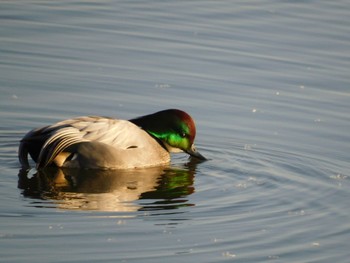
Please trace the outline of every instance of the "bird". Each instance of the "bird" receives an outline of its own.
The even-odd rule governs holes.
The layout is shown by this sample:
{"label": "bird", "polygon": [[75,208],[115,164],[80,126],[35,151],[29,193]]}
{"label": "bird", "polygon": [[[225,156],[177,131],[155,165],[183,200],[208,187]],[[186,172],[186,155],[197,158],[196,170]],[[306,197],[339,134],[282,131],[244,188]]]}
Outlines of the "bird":
{"label": "bird", "polygon": [[85,116],[64,120],[51,125],[31,130],[21,139],[18,151],[18,156],[22,168],[29,169],[28,153],[36,164],[36,169],[40,169],[53,166],[61,168],[106,169],[122,169],[143,168],[169,164],[171,160],[169,153],[184,152],[199,160],[207,159],[197,151],[194,142],[196,134],[196,129],[194,121],[188,113],[178,109],[167,109],[151,114],[128,120],[99,116]]}

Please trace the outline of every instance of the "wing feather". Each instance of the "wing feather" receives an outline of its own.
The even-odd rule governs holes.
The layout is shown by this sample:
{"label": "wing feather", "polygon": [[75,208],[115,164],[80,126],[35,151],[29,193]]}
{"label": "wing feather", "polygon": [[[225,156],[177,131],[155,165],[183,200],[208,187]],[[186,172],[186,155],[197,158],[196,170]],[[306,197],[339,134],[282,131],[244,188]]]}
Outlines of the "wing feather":
{"label": "wing feather", "polygon": [[80,117],[59,122],[50,126],[48,126],[29,132],[23,139],[20,146],[19,154],[22,165],[28,165],[27,156],[29,152],[36,162],[38,168],[46,166],[53,162],[58,155],[74,144],[89,141],[97,141],[119,149],[124,149],[140,147],[144,147],[146,142],[144,141],[145,132],[137,126],[129,121],[95,116],[89,116],[85,117]]}
{"label": "wing feather", "polygon": [[72,127],[65,127],[55,131],[50,138],[46,141],[41,150],[37,163],[37,168],[44,167],[51,163],[57,156],[67,148],[72,145],[76,143],[84,141],[81,136],[78,130]]}

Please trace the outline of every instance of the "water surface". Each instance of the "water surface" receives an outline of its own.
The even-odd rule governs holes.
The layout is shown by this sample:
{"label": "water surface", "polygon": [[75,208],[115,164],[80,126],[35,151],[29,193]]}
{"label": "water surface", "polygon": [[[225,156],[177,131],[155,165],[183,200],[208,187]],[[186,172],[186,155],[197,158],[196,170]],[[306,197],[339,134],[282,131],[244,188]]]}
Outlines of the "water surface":
{"label": "water surface", "polygon": [[[347,1],[67,1],[14,1],[0,2],[0,168],[0,243],[2,259],[7,262],[182,262],[347,262],[349,257],[350,218],[349,214],[350,106],[350,19],[350,9]],[[174,155],[170,166],[132,172],[98,171],[63,171],[54,169],[22,171],[17,158],[18,142],[28,130],[67,118],[84,115],[101,115],[127,119],[167,108],[180,108],[191,114],[197,123],[197,149],[211,161],[198,163],[183,154]]]}

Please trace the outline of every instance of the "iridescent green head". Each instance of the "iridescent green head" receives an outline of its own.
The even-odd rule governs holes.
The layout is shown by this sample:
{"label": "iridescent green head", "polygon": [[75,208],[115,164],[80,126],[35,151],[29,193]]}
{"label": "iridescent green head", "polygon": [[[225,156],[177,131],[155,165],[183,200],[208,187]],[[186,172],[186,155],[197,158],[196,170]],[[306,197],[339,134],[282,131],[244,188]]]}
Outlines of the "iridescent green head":
{"label": "iridescent green head", "polygon": [[170,152],[179,152],[184,151],[192,156],[200,159],[205,160],[205,158],[200,153],[196,151],[194,144],[194,140],[196,135],[196,130],[194,122],[190,115],[183,111],[175,109],[169,109],[135,119],[131,120],[130,121],[141,127],[153,136],[161,141],[166,148]]}

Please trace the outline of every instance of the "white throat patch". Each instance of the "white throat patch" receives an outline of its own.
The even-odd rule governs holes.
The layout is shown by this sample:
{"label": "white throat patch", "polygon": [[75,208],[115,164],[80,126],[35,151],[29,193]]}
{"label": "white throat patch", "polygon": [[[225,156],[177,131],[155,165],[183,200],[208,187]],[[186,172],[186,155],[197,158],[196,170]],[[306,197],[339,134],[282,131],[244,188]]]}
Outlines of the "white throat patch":
{"label": "white throat patch", "polygon": [[167,150],[172,153],[178,153],[183,152],[183,150],[179,148],[173,147],[168,144],[165,142],[163,142]]}

